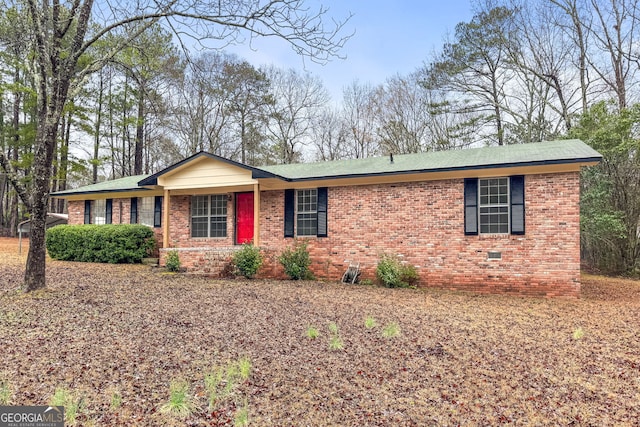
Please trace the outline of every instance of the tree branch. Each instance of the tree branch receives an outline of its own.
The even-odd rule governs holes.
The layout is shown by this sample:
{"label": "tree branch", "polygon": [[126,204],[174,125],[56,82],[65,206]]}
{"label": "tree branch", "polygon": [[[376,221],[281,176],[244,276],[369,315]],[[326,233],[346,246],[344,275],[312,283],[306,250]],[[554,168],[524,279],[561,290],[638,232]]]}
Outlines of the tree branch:
{"label": "tree branch", "polygon": [[5,174],[12,185],[16,191],[21,200],[28,210],[30,211],[32,205],[26,187],[20,182],[20,178],[6,157],[4,153],[0,152],[0,165]]}

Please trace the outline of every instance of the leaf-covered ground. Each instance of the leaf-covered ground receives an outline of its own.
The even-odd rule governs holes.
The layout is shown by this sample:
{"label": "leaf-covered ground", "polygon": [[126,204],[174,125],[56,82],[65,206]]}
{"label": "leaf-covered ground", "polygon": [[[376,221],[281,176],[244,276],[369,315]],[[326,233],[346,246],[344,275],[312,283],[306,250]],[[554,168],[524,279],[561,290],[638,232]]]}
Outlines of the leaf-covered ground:
{"label": "leaf-covered ground", "polygon": [[[553,300],[467,294],[432,290],[392,290],[375,287],[314,282],[215,280],[184,275],[166,275],[148,267],[48,262],[48,289],[25,296],[18,291],[26,255],[18,256],[16,240],[2,239],[0,246],[0,397],[15,405],[45,405],[57,389],[66,389],[82,404],[75,422],[80,425],[233,425],[238,410],[247,409],[250,426],[361,426],[548,425],[639,426],[640,421],[640,281],[584,276],[581,300]],[[203,379],[208,371],[247,356],[252,368],[249,378],[238,383],[229,396],[210,407]],[[169,385],[173,380],[187,381],[191,415],[183,418],[159,410],[169,401]],[[384,335],[392,323],[400,329],[396,336]],[[314,339],[308,337],[309,327],[315,327],[320,335]],[[338,333],[329,331],[333,322]]]}

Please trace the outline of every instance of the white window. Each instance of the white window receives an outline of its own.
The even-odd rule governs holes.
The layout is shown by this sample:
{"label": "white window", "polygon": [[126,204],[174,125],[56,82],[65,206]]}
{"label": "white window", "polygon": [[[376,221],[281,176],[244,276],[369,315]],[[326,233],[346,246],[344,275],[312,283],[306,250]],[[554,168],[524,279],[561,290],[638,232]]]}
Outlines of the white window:
{"label": "white window", "polygon": [[206,195],[204,196],[193,196],[191,200],[191,237],[227,237],[227,195]]}
{"label": "white window", "polygon": [[501,178],[478,179],[479,191],[479,222],[481,234],[509,234],[509,178],[503,177]]}
{"label": "white window", "polygon": [[318,223],[317,218],[317,189],[307,189],[305,190],[297,190],[296,195],[296,228],[297,236],[316,236]]}
{"label": "white window", "polygon": [[102,225],[106,224],[106,199],[100,199],[92,201],[91,206],[91,224]]}
{"label": "white window", "polygon": [[155,200],[155,197],[143,197],[138,199],[138,223],[151,227],[154,227]]}

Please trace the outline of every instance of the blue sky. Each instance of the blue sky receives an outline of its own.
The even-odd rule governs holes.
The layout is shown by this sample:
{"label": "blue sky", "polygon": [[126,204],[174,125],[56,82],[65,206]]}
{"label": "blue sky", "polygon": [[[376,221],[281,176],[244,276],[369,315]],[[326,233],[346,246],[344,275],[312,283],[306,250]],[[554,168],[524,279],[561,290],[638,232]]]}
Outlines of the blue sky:
{"label": "blue sky", "polygon": [[285,42],[275,39],[254,40],[252,51],[248,46],[227,47],[227,51],[236,53],[256,66],[272,64],[282,68],[305,69],[321,78],[332,95],[334,102],[340,101],[343,87],[355,80],[376,85],[397,74],[405,75],[420,67],[432,52],[442,45],[445,35],[453,33],[457,23],[470,20],[473,16],[471,0],[312,0],[307,3],[313,8],[319,2],[330,8],[328,15],[337,19],[347,16],[351,11],[354,15],[347,25],[346,32],[356,31],[341,52],[347,59],[334,59],[329,63],[322,66],[303,59],[292,51]]}

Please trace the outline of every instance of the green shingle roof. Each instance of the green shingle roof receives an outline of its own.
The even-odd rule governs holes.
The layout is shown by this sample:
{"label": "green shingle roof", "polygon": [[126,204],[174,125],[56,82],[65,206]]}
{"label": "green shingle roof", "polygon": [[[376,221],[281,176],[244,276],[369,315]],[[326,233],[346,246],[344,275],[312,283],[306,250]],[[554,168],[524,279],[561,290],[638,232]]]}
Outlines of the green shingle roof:
{"label": "green shingle roof", "polygon": [[135,175],[93,184],[81,187],[75,189],[52,193],[53,196],[62,196],[78,194],[100,193],[111,192],[116,192],[146,190],[146,188],[138,186],[138,183],[149,175]]}
{"label": "green shingle roof", "polygon": [[51,194],[55,196],[146,190],[137,184],[146,178],[151,183],[155,178],[200,155],[207,155],[251,170],[255,178],[274,177],[289,181],[320,180],[325,179],[415,173],[442,172],[460,170],[575,163],[598,162],[603,158],[598,152],[579,140],[560,140],[554,141],[503,146],[398,155],[394,155],[392,163],[389,156],[308,163],[267,166],[257,168],[247,166],[207,153],[200,153],[189,158],[153,175],[137,175],[99,183]]}
{"label": "green shingle roof", "polygon": [[292,180],[325,179],[331,178],[419,172],[431,172],[467,169],[477,169],[544,164],[554,164],[599,161],[602,156],[580,140],[561,140],[544,142],[514,145],[455,150],[399,155],[394,155],[392,164],[389,156],[312,163],[280,165],[260,167],[264,170]]}

